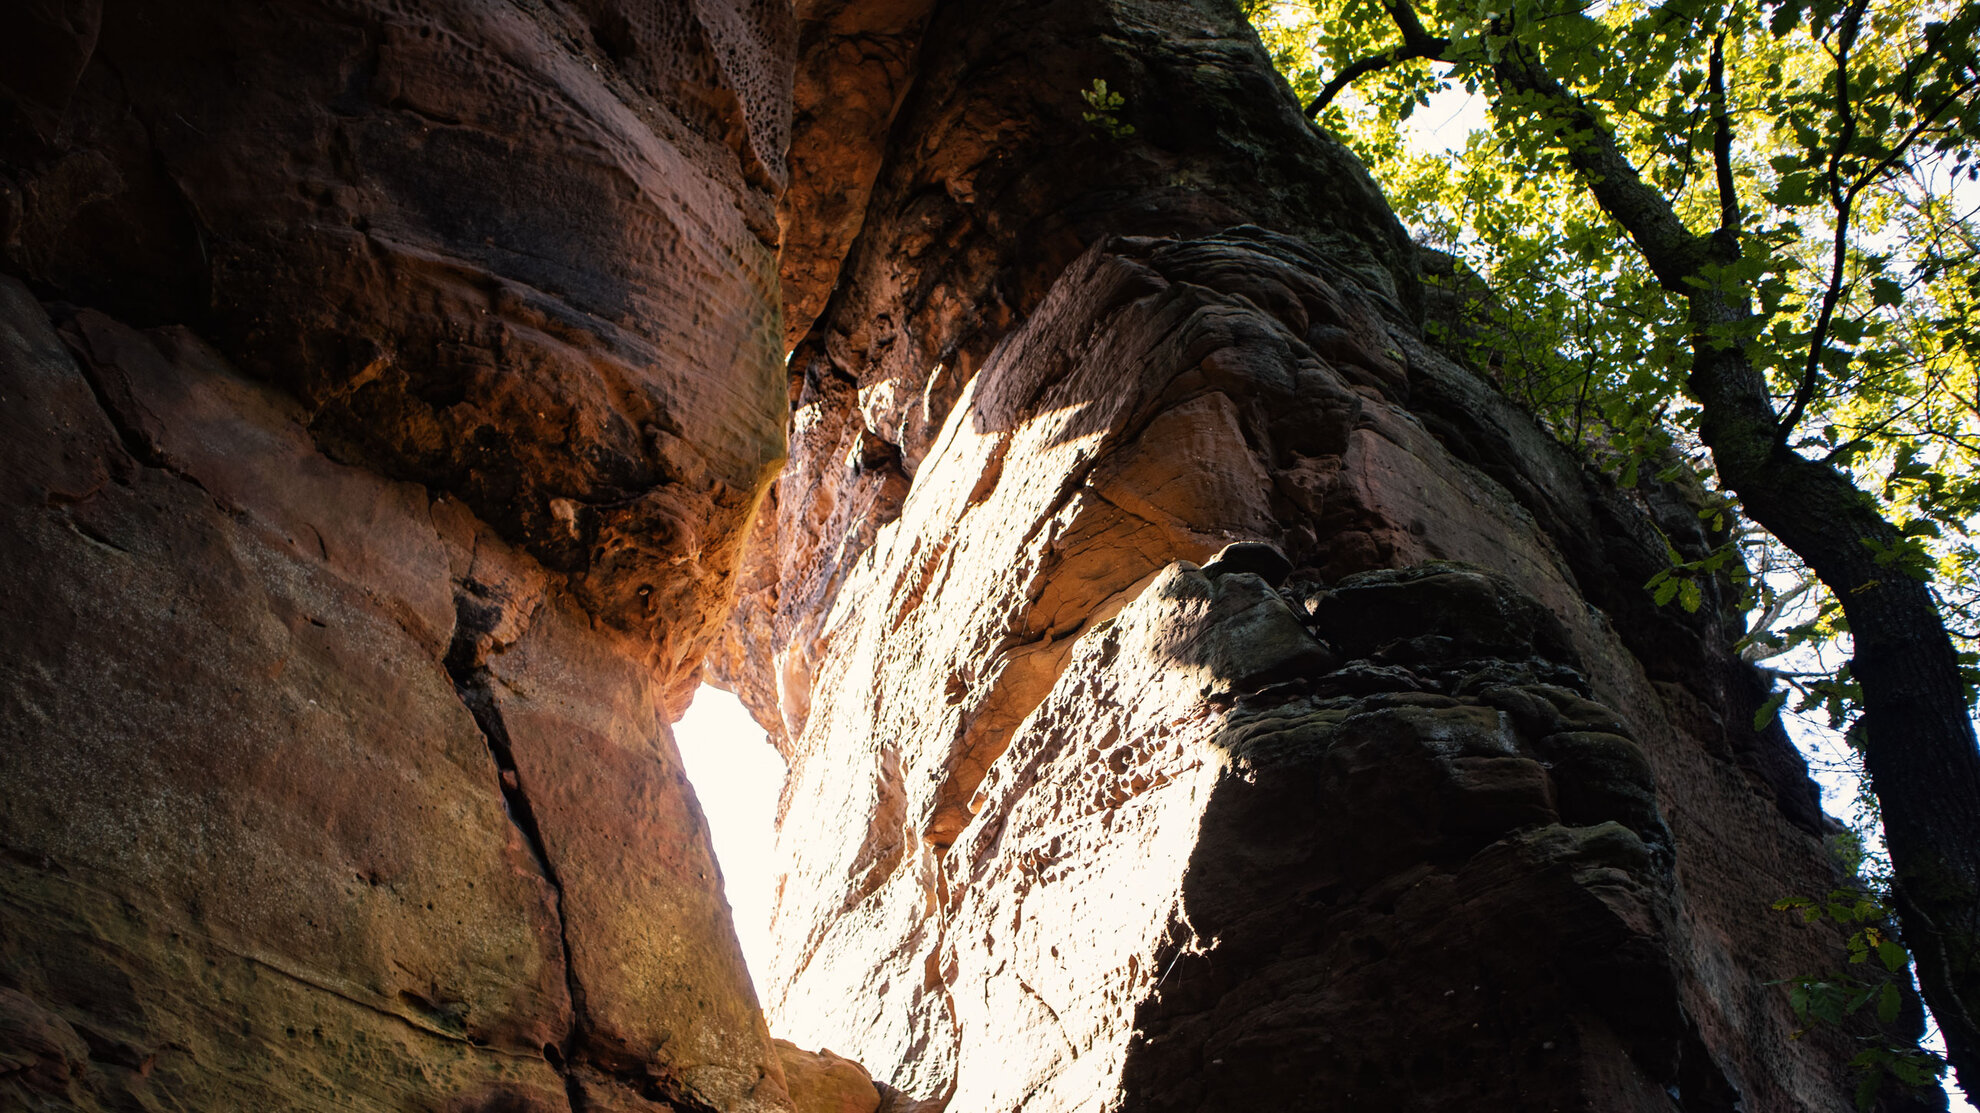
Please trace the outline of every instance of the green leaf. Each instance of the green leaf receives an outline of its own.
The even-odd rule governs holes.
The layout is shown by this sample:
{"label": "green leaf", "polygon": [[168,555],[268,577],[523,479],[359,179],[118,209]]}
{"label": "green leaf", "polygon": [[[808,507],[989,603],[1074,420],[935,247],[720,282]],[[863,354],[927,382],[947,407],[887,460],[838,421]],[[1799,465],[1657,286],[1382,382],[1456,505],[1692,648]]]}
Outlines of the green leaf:
{"label": "green leaf", "polygon": [[1909,962],[1909,956],[1905,947],[1893,940],[1885,939],[1878,944],[1877,951],[1880,960],[1888,971],[1895,973],[1906,968]]}
{"label": "green leaf", "polygon": [[1880,1021],[1885,1024],[1892,1024],[1897,1020],[1902,1004],[1902,997],[1896,984],[1887,982],[1883,986],[1878,998],[1876,1013]]}
{"label": "green leaf", "polygon": [[1701,592],[1695,580],[1686,579],[1679,582],[1678,594],[1680,604],[1685,611],[1694,613],[1700,608],[1702,601]]}
{"label": "green leaf", "polygon": [[1865,1072],[1858,1082],[1854,1095],[1854,1101],[1858,1110],[1867,1113],[1875,1108],[1877,1096],[1882,1086],[1882,1073],[1871,1070]]}
{"label": "green leaf", "polygon": [[1753,717],[1753,727],[1755,731],[1762,731],[1774,722],[1789,693],[1785,691],[1777,693],[1767,700],[1756,712]]}

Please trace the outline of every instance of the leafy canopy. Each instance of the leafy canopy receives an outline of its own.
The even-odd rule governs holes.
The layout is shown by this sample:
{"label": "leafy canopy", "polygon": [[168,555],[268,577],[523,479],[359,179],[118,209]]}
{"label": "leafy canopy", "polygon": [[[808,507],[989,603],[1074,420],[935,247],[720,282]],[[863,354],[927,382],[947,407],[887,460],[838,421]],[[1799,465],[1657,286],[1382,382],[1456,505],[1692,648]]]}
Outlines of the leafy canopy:
{"label": "leafy canopy", "polygon": [[[1749,659],[1801,663],[1775,671],[1864,751],[1890,841],[1893,887],[1864,907],[1898,914],[1919,952],[1920,987],[1945,1018],[1948,1050],[1970,1090],[1980,1079],[1980,790],[1974,790],[1975,637],[1980,634],[1980,338],[1976,203],[1980,203],[1980,0],[1265,0],[1251,0],[1251,14],[1310,113],[1360,150],[1405,220],[1447,255],[1428,326],[1532,409],[1562,440],[1633,487],[1643,467],[1685,456],[1709,479],[1716,462],[1726,487],[1699,512],[1725,544],[1690,561],[1669,545],[1670,566],[1645,585],[1659,605],[1701,606],[1703,578],[1724,576],[1741,588],[1754,621],[1740,647]],[[1412,151],[1400,124],[1454,83],[1486,96],[1492,123],[1445,156]],[[1794,1007],[1806,1017],[1837,1020],[1875,1000],[1880,1021],[1896,1018],[1896,989],[1850,975],[1801,983]],[[1887,1078],[1918,1085],[1939,1069],[1936,1057],[1878,1042],[1859,1057],[1867,1103]],[[1896,974],[1904,951],[1873,924],[1851,936]],[[1817,653],[1850,639],[1852,619],[1870,656],[1833,669]],[[1754,721],[1763,729],[1788,698],[1783,691]],[[1769,531],[1739,523],[1741,499]]]}
{"label": "leafy canopy", "polygon": [[[1317,118],[1361,153],[1418,239],[1457,257],[1444,304],[1458,311],[1428,322],[1568,443],[1633,487],[1643,467],[1666,465],[1674,448],[1711,475],[1698,443],[1699,404],[1687,391],[1693,324],[1517,98],[1489,88],[1501,27],[1515,23],[1560,81],[1596,111],[1626,157],[1696,232],[1713,230],[1724,214],[1714,150],[1713,52],[1719,43],[1730,177],[1740,205],[1738,276],[1755,298],[1760,332],[1749,340],[1799,452],[1839,464],[1903,531],[1905,540],[1881,555],[1897,573],[1930,579],[1968,667],[1969,706],[1980,689],[1972,652],[1980,635],[1980,167],[1973,154],[1980,124],[1973,55],[1980,5],[1899,1],[1882,4],[1529,0],[1427,0],[1411,13],[1436,32],[1439,60],[1415,57],[1392,9],[1376,0],[1251,0],[1249,14],[1303,102],[1329,95]],[[1680,562],[1651,586],[1659,603],[1698,606],[1697,576],[1742,569],[1757,623],[1745,649],[1750,659],[1768,660],[1848,633],[1838,605],[1792,555],[1750,527],[1737,537],[1745,561]],[[1489,123],[1450,153],[1412,149],[1402,125],[1435,94],[1456,87],[1489,92]],[[1846,671],[1781,670],[1839,728],[1855,716],[1854,691]],[[1338,78],[1375,59],[1349,86]]]}

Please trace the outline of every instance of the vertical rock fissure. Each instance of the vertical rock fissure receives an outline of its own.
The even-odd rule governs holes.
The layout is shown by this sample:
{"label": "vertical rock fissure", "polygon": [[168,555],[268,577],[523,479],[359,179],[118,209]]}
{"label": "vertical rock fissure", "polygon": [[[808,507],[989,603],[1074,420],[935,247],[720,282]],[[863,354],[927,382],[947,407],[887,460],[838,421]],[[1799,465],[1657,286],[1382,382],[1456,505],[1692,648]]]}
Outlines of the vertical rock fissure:
{"label": "vertical rock fissure", "polygon": [[461,581],[456,599],[456,627],[443,663],[458,697],[477,725],[497,770],[498,785],[507,815],[523,839],[551,890],[567,992],[570,998],[571,1020],[561,1047],[546,1044],[543,1051],[563,1080],[572,1113],[580,1113],[586,1106],[583,1091],[574,1071],[576,1055],[584,1045],[589,1028],[583,988],[575,968],[564,906],[564,889],[548,850],[529,798],[522,787],[509,735],[492,689],[492,678],[483,658],[492,630],[502,615],[499,606],[482,598],[486,589],[472,579]]}

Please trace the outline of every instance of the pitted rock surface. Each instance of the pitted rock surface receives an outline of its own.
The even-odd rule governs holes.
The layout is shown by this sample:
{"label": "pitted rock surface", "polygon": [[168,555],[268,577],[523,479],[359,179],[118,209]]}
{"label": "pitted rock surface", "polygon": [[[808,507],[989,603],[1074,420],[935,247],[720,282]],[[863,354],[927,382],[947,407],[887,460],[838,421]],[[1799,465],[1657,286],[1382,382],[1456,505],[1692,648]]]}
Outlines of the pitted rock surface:
{"label": "pitted rock surface", "polygon": [[[885,60],[833,55],[818,87],[883,90],[902,98],[882,131],[800,134],[806,158],[871,183],[816,241],[789,240],[792,457],[750,539],[737,610],[710,670],[743,697],[792,763],[781,811],[776,965],[764,984],[778,1032],[857,1057],[893,1099],[927,1109],[1669,1109],[1847,1109],[1842,1045],[1801,1038],[1773,983],[1817,962],[1834,939],[1783,931],[1752,884],[1819,890],[1835,879],[1812,786],[1784,734],[1749,728],[1765,685],[1727,650],[1739,620],[1717,593],[1695,615],[1656,609],[1636,587],[1680,552],[1712,548],[1676,487],[1614,488],[1416,330],[1418,258],[1351,160],[1301,121],[1247,30],[1205,4],[1099,0],[1038,4],[937,4],[925,27],[891,36]],[[1124,97],[1125,136],[1094,127],[1071,95],[1099,76]]]}
{"label": "pitted rock surface", "polygon": [[[279,3],[203,0],[184,4],[73,3],[69,49],[88,64],[6,72],[37,80],[1,100],[0,193],[11,200],[0,253],[37,291],[136,323],[188,325],[253,376],[280,384],[303,404],[303,423],[332,456],[454,496],[566,581],[589,612],[649,639],[680,703],[699,669],[705,627],[723,605],[740,529],[782,452],[775,202],[785,181],[794,26],[774,0],[699,0],[671,4]],[[0,24],[6,39],[34,7]]]}
{"label": "pitted rock surface", "polygon": [[167,1102],[207,1108],[403,1109],[445,1097],[479,1108],[561,1108],[578,1092],[652,1109],[647,1092],[681,1094],[723,1109],[783,1109],[781,1081],[722,899],[706,832],[667,732],[662,689],[631,636],[594,625],[559,579],[453,500],[322,456],[293,398],[244,377],[184,329],[141,332],[86,310],[57,331],[22,286],[0,278],[0,355],[6,370],[4,611],[16,633],[0,651],[0,781],[7,789],[0,967],[11,982],[4,1053],[30,1052],[31,1070],[0,1079],[9,1097],[95,1110]]}
{"label": "pitted rock surface", "polygon": [[1762,977],[1819,959],[1819,939],[1781,933],[1749,881],[1761,867],[1820,885],[1833,874],[1824,850],[1647,677],[1536,520],[1495,482],[1453,459],[1404,405],[1301,341],[1317,313],[1258,291],[1229,293],[1169,275],[1245,274],[1252,258],[1285,289],[1332,289],[1282,236],[1246,228],[1191,241],[1107,240],[1084,255],[967,387],[889,522],[864,524],[859,559],[813,570],[837,579],[830,607],[809,616],[809,683],[774,709],[791,732],[769,1017],[791,1039],[841,1048],[905,1095],[972,1109],[1076,1109],[1103,1092],[1133,1108],[1206,1110],[1337,1101],[1343,1108],[1667,1108],[1672,1087],[1776,1107],[1845,1108],[1830,1051],[1790,1038],[1796,1024]]}
{"label": "pitted rock surface", "polygon": [[783,4],[746,0],[653,4],[79,2],[11,4],[0,19],[0,566],[0,851],[0,1106],[56,1109],[786,1110],[783,1077],[736,945],[706,829],[668,735],[728,596],[742,527],[783,451],[775,206],[785,182],[795,25]]}

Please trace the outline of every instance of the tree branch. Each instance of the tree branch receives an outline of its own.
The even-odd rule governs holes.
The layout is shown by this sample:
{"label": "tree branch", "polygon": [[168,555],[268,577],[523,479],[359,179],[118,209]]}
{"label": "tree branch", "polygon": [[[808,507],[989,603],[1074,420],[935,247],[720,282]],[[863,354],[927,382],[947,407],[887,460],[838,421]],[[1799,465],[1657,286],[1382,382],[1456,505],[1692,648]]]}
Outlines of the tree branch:
{"label": "tree branch", "polygon": [[1831,205],[1836,213],[1831,272],[1811,338],[1803,372],[1790,405],[1776,432],[1777,439],[1784,444],[1814,396],[1821,373],[1821,358],[1844,285],[1847,256],[1847,237],[1857,186],[1845,189],[1841,180],[1841,163],[1856,137],[1857,124],[1851,103],[1849,59],[1867,0],[1854,0],[1844,12],[1838,27],[1837,46],[1828,49],[1836,66],[1836,114],[1841,123],[1826,161],[1825,178]]}
{"label": "tree branch", "polygon": [[1737,196],[1732,159],[1732,133],[1725,79],[1723,51],[1725,36],[1721,31],[1714,40],[1710,55],[1710,84],[1714,121],[1713,152],[1720,203],[1721,219],[1718,234],[1722,240],[1721,249],[1736,257],[1740,254],[1738,240],[1742,218],[1741,207]]}
{"label": "tree branch", "polygon": [[1687,229],[1664,196],[1646,183],[1619,149],[1611,131],[1586,105],[1558,83],[1524,45],[1510,42],[1493,69],[1502,88],[1530,102],[1558,137],[1571,165],[1583,176],[1601,207],[1629,233],[1660,283],[1679,294],[1687,291],[1711,256],[1707,242]]}
{"label": "tree branch", "polygon": [[1384,7],[1403,36],[1405,44],[1414,44],[1428,42],[1433,40],[1442,42],[1448,47],[1448,40],[1431,36],[1424,27],[1408,0],[1384,0]]}
{"label": "tree branch", "polygon": [[1383,53],[1362,58],[1350,64],[1326,83],[1319,94],[1306,106],[1305,113],[1312,120],[1345,88],[1354,81],[1367,74],[1388,69],[1403,62],[1419,58],[1435,58],[1436,55],[1414,52],[1406,45]]}
{"label": "tree branch", "polygon": [[1800,598],[1812,590],[1816,581],[1811,577],[1802,577],[1787,591],[1776,595],[1765,605],[1761,614],[1751,621],[1740,656],[1744,659],[1756,663],[1787,652],[1787,647],[1777,649],[1763,644],[1761,639],[1770,633],[1773,626],[1781,620]]}
{"label": "tree branch", "polygon": [[1854,197],[1853,190],[1846,198],[1835,202],[1837,217],[1832,251],[1831,270],[1816,324],[1810,339],[1808,353],[1802,374],[1789,408],[1778,424],[1776,436],[1781,443],[1785,443],[1813,398],[1820,378],[1820,358],[1826,347],[1826,337],[1843,289],[1847,254],[1847,237]]}
{"label": "tree branch", "polygon": [[1327,82],[1319,94],[1304,108],[1307,118],[1315,118],[1345,88],[1355,80],[1369,73],[1381,71],[1410,60],[1421,59],[1445,61],[1451,42],[1448,38],[1429,34],[1407,0],[1386,0],[1384,5],[1404,41],[1396,48],[1356,60]]}

